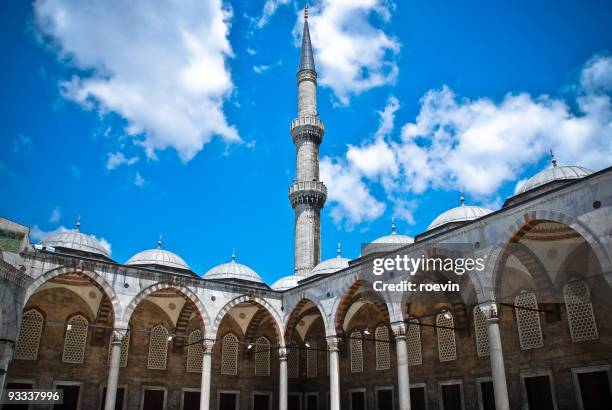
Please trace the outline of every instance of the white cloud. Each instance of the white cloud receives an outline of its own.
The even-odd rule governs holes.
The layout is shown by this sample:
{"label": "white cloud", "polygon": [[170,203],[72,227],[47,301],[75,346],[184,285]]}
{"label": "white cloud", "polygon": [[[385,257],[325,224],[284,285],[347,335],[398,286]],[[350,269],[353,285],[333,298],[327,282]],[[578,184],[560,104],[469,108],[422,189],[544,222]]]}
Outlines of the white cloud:
{"label": "white cloud", "polygon": [[125,155],[121,152],[117,152],[113,153],[107,153],[106,170],[113,170],[121,165],[126,165],[130,166],[138,162],[139,158],[136,156],[129,158],[125,157]]}
{"label": "white cloud", "polygon": [[[56,233],[72,231],[66,227],[62,226],[52,230],[46,231],[42,229],[36,224],[30,229],[30,239],[37,243],[42,241],[52,235]],[[90,235],[95,239],[103,246],[110,256],[112,253],[112,245],[108,240],[103,237],[97,237],[94,235]]]}
{"label": "white cloud", "polygon": [[226,59],[233,55],[228,39],[231,11],[223,6],[221,0],[186,0],[179,3],[136,0],[129,2],[101,0],[83,2],[76,0],[37,0],[34,5],[34,16],[38,29],[56,48],[60,57],[80,70],[79,74],[61,83],[63,95],[89,109],[95,109],[102,113],[115,112],[127,120],[126,132],[144,147],[149,157],[155,157],[155,151],[171,147],[177,151],[182,160],[189,161],[215,134],[229,142],[239,142],[240,138],[236,129],[228,124],[222,106],[234,88]]}
{"label": "white cloud", "polygon": [[282,63],[280,60],[275,63],[267,65],[263,64],[261,65],[255,65],[254,64],[253,69],[255,73],[260,74],[265,73],[269,71],[273,68],[282,65]]}
{"label": "white cloud", "polygon": [[61,218],[61,210],[60,208],[56,206],[52,211],[49,218],[49,222],[52,223],[58,223]]}
{"label": "white cloud", "polygon": [[[393,127],[394,105],[390,99],[385,110],[379,112],[381,118],[379,129],[385,131],[373,141],[367,141],[360,146],[349,146],[344,158],[325,159],[336,166],[331,175],[351,174],[360,186],[361,196],[371,202],[381,202],[370,193],[378,182],[384,187],[387,201],[394,204],[398,216],[403,215],[409,220],[413,209],[402,204],[408,193],[419,194],[430,189],[463,189],[482,204],[498,207],[502,201],[498,192],[501,186],[522,176],[524,169],[538,163],[553,149],[560,165],[577,164],[597,170],[611,165],[612,158],[612,57],[595,56],[584,65],[576,90],[575,110],[571,110],[569,102],[547,96],[533,97],[526,93],[506,95],[499,103],[487,98],[474,99],[460,98],[448,87],[430,91],[422,98],[420,111],[415,121],[405,124],[399,138],[384,137]],[[345,219],[354,223],[370,220],[372,216],[349,209],[351,198],[338,195],[329,199],[336,204],[336,219]],[[520,180],[515,190],[524,182]]]}
{"label": "white cloud", "polygon": [[390,96],[385,107],[383,111],[378,111],[380,118],[378,131],[377,129],[376,133],[376,137],[384,137],[388,135],[393,131],[395,123],[395,113],[399,110],[400,106],[399,100],[395,96]]}
{"label": "white cloud", "polygon": [[21,134],[19,134],[13,141],[13,152],[17,154],[26,153],[30,151],[33,144],[33,141],[31,137]]}
{"label": "white cloud", "polygon": [[[352,95],[357,95],[370,89],[394,83],[398,74],[396,58],[400,48],[400,42],[381,28],[374,25],[373,21],[380,22],[379,26],[384,26],[390,19],[394,6],[390,0],[323,0],[309,9],[309,22],[311,38],[315,53],[315,62],[319,76],[319,83],[332,89],[340,104],[347,105]],[[301,12],[294,30],[296,35],[301,35],[303,22]]]}
{"label": "white cloud", "polygon": [[141,176],[139,172],[136,172],[134,180],[134,185],[138,187],[140,187],[144,186],[147,181]]}
{"label": "white cloud", "polygon": [[260,28],[264,27],[268,22],[271,17],[275,14],[279,6],[288,4],[290,0],[266,0],[261,17],[257,20],[257,26]]}
{"label": "white cloud", "polygon": [[246,49],[246,51],[249,55],[254,56],[252,55],[256,55],[257,51],[253,49],[249,47],[249,48]]}

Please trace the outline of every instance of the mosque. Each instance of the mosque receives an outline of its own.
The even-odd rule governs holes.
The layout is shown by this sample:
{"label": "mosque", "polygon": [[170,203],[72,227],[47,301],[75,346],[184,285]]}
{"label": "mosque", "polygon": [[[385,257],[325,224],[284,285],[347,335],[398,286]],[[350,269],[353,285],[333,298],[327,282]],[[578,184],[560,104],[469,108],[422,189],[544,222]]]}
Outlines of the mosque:
{"label": "mosque", "polygon": [[[317,110],[317,75],[306,14],[297,79],[298,112],[289,129],[296,147],[296,178],[289,188],[289,201],[295,212],[295,248],[294,273],[268,286],[255,271],[234,256],[203,274],[193,272],[188,263],[161,243],[124,261],[115,261],[96,238],[80,229],[57,233],[36,244],[30,243],[28,227],[0,217],[0,388],[62,391],[62,403],[4,405],[3,409],[162,410],[369,410],[612,409],[612,167],[595,172],[582,167],[553,163],[521,186],[497,211],[461,203],[437,217],[415,240],[392,229],[390,234],[369,242],[356,260],[338,256],[321,262],[320,213],[326,201],[327,188],[319,179],[319,149],[325,128]],[[485,270],[461,275],[461,292],[448,292],[438,301],[408,291],[396,296],[372,290],[371,261],[375,257],[398,253],[438,257],[447,244],[461,244],[474,256],[486,258]],[[411,281],[434,281],[441,273],[418,271]],[[398,272],[386,272],[381,278],[387,283],[398,283],[408,278]]]}

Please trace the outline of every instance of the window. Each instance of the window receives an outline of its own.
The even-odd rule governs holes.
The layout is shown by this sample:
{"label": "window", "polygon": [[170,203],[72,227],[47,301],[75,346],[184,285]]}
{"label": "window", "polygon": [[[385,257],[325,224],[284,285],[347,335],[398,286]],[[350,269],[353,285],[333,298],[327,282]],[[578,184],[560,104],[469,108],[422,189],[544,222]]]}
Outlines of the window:
{"label": "window", "polygon": [[168,342],[168,330],[161,324],[156,326],[151,330],[150,334],[149,347],[148,362],[147,369],[153,369],[162,370],[166,369]]}
{"label": "window", "polygon": [[351,333],[350,346],[350,354],[351,372],[355,373],[363,371],[363,353],[362,336],[359,331],[354,331]]}
{"label": "window", "polygon": [[563,291],[572,341],[575,342],[594,340],[598,339],[598,332],[592,307],[589,289],[585,281],[573,281],[566,284]]}
{"label": "window", "polygon": [[15,350],[15,359],[26,360],[37,360],[41,336],[44,323],[44,318],[41,313],[34,309],[31,309],[24,313],[21,324],[20,332],[18,338]]}
{"label": "window", "polygon": [[82,315],[78,315],[71,318],[67,323],[62,361],[66,363],[82,364],[84,361],[89,321]]}
{"label": "window", "polygon": [[238,339],[233,333],[229,333],[224,336],[222,344],[222,353],[221,374],[228,375],[237,375],[238,365]]}
{"label": "window", "polygon": [[254,369],[255,376],[270,376],[270,342],[267,338],[263,337],[259,337],[255,343],[254,365]]}
{"label": "window", "polygon": [[288,374],[288,378],[299,378],[299,349],[296,347],[289,347],[287,350]]}
{"label": "window", "polygon": [[376,370],[386,370],[390,369],[390,356],[389,335],[388,328],[384,326],[380,326],[376,328],[375,335],[376,343],[375,341],[376,361]]}
{"label": "window", "polygon": [[486,318],[480,307],[481,306],[475,306],[473,310],[473,316],[475,331],[476,346],[477,350],[478,357],[485,357],[489,356],[489,348],[487,330]]}
{"label": "window", "polygon": [[440,382],[440,400],[442,405],[441,408],[443,410],[463,410],[463,387],[461,381],[449,381],[447,382]]}
{"label": "window", "polygon": [[198,373],[202,371],[203,348],[202,343],[202,332],[199,330],[194,330],[189,334],[188,341],[187,351],[186,370],[188,372],[196,372]]}
{"label": "window", "polygon": [[[122,340],[120,358],[120,362],[119,367],[126,367],[128,358],[130,338],[130,333],[128,329],[128,331]],[[112,336],[111,336],[109,345],[108,364],[109,366],[111,361],[112,341]]]}
{"label": "window", "polygon": [[410,319],[407,331],[407,340],[408,362],[409,365],[422,365],[421,335],[421,329],[418,319]]}
{"label": "window", "polygon": [[518,332],[521,350],[525,350],[542,347],[543,341],[540,320],[536,295],[532,292],[521,292],[515,299],[515,308]]}
{"label": "window", "polygon": [[456,350],[456,344],[454,328],[454,319],[452,313],[448,312],[439,313],[436,317],[436,320],[438,344],[439,358],[440,362],[452,361],[457,359]]}
{"label": "window", "polygon": [[318,374],[318,364],[317,357],[318,353],[317,348],[317,342],[309,342],[310,347],[307,350],[307,378],[316,378]]}
{"label": "window", "polygon": [[529,410],[555,410],[557,407],[551,378],[552,374],[550,371],[536,371],[521,375],[523,400],[526,405],[525,408]]}
{"label": "window", "polygon": [[589,410],[608,409],[612,408],[612,374],[610,365],[601,365],[597,366],[590,366],[571,369],[578,406],[578,410]]}

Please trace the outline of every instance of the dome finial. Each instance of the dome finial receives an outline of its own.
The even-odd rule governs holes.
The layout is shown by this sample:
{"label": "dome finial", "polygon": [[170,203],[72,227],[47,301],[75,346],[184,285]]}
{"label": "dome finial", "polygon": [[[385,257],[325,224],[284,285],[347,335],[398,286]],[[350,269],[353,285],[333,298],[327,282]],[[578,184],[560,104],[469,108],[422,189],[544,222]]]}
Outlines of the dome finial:
{"label": "dome finial", "polygon": [[464,197],[464,193],[462,189],[460,192],[460,205],[463,206],[464,206],[465,199]]}
{"label": "dome finial", "polygon": [[396,234],[396,220],[395,216],[392,217],[391,234],[394,235]]}
{"label": "dome finial", "polygon": [[309,3],[305,2],[304,9],[304,19],[308,19],[308,4]]}
{"label": "dome finial", "polygon": [[236,258],[236,252],[235,248],[233,248],[231,258],[232,262],[235,262]]}
{"label": "dome finial", "polygon": [[163,243],[162,240],[162,234],[160,234],[157,242],[157,249],[161,249]]}
{"label": "dome finial", "polygon": [[550,157],[552,166],[555,167],[557,166],[557,162],[556,160],[552,149],[550,149]]}
{"label": "dome finial", "polygon": [[75,226],[75,227],[78,232],[80,232],[80,225],[81,227],[80,218],[81,220],[80,215],[77,216],[77,220]]}
{"label": "dome finial", "polygon": [[341,243],[342,242],[338,241],[337,246],[337,257],[341,257]]}

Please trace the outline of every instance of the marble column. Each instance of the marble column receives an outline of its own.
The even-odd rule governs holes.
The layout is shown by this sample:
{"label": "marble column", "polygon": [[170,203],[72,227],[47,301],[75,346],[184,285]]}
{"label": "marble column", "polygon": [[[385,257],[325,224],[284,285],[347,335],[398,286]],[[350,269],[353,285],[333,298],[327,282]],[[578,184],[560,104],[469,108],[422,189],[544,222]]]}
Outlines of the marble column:
{"label": "marble column", "polygon": [[279,374],[279,410],[287,410],[288,390],[288,384],[287,349],[284,347],[279,347],[279,367],[280,365]]}
{"label": "marble column", "polygon": [[4,393],[4,388],[6,381],[6,376],[8,369],[9,365],[12,360],[14,352],[14,342],[9,340],[0,341],[0,398]]}
{"label": "marble column", "polygon": [[497,305],[494,303],[486,307],[481,307],[486,318],[488,340],[492,379],[494,391],[495,406],[497,410],[510,410],[504,362],[498,319],[498,314]]}
{"label": "marble column", "polygon": [[406,327],[410,324],[400,323],[396,323],[391,326],[394,333],[396,344],[397,370],[398,374],[399,406],[399,410],[411,410],[410,393],[409,371],[408,360],[408,353],[406,335]]}
{"label": "marble column", "polygon": [[329,336],[327,340],[329,352],[329,362],[330,370],[329,368],[330,386],[330,410],[340,410],[340,400],[339,357],[339,348],[340,338],[336,336]]}
{"label": "marble column", "polygon": [[111,338],[112,338],[111,343],[110,363],[107,381],[105,401],[105,405],[104,410],[114,410],[115,408],[116,398],[118,383],[120,364],[122,341],[128,331],[115,329],[112,333]]}
{"label": "marble column", "polygon": [[203,350],[202,369],[201,383],[200,398],[200,410],[210,410],[210,396],[212,373],[211,368],[214,343],[212,340],[203,340],[202,343]]}

